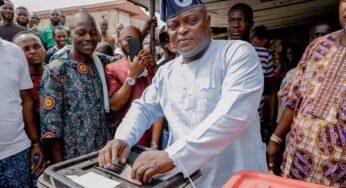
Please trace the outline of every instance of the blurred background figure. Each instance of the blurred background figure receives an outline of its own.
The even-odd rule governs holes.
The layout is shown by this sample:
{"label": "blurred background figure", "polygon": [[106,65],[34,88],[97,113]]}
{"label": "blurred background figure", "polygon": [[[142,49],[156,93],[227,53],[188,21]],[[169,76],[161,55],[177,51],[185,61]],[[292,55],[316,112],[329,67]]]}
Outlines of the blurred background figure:
{"label": "blurred background figure", "polygon": [[250,42],[260,47],[266,48],[269,49],[269,32],[267,28],[263,25],[259,26],[258,26],[251,30],[250,35]]}
{"label": "blurred background figure", "polygon": [[65,27],[66,22],[66,18],[64,14],[64,11],[63,10],[59,10],[60,18],[60,24]]}
{"label": "blurred background figure", "polygon": [[115,50],[114,54],[115,53],[118,51],[119,51],[120,46],[119,39],[121,30],[125,27],[124,26],[122,23],[120,23],[116,26],[116,30],[114,38],[114,43],[115,41],[114,46]]}
{"label": "blurred background figure", "polygon": [[95,50],[97,52],[110,56],[114,56],[112,46],[108,44],[103,42],[99,42]]}
{"label": "blurred background figure", "polygon": [[313,25],[310,31],[310,42],[311,42],[315,39],[319,37],[323,36],[330,33],[332,31],[332,27],[330,23],[331,22],[323,21],[325,20],[318,22]]}
{"label": "blurred background figure", "polygon": [[172,60],[176,57],[178,56],[178,54],[175,48],[171,42],[169,38],[169,36],[167,32],[167,26],[165,25],[160,29],[159,36],[159,41],[160,49],[162,49],[162,54],[160,54],[161,58],[156,62],[158,66],[161,66],[168,62]]}
{"label": "blurred background figure", "polygon": [[114,43],[115,43],[113,38],[108,34],[109,22],[107,18],[104,17],[106,16],[102,16],[101,21],[100,19],[99,25],[101,33],[101,42],[106,43],[104,44],[109,44],[112,48],[114,51]]}
{"label": "blurred background figure", "polygon": [[56,44],[56,45],[49,49],[46,54],[45,61],[46,64],[49,64],[50,61],[52,56],[59,50],[63,48],[66,45],[67,41],[67,33],[63,27],[61,26],[57,26],[53,28],[52,32],[53,38]]}
{"label": "blurred background figure", "polygon": [[29,14],[29,18],[28,29],[36,33],[37,34],[39,34],[39,30],[38,26],[40,22],[40,17],[38,13],[36,12],[32,12]]}
{"label": "blurred background figure", "polygon": [[29,12],[26,7],[22,6],[18,6],[20,7],[17,7],[15,11],[16,19],[17,24],[18,24],[24,27],[28,27],[27,26],[29,22]]}
{"label": "blurred background figure", "polygon": [[11,1],[7,0],[6,0],[2,6],[0,8],[0,12],[1,16],[3,19],[2,23],[0,26],[0,37],[5,40],[11,42],[12,42],[12,38],[19,32],[27,30],[26,27],[24,27],[15,23],[14,20],[14,14],[15,16],[14,9],[14,5]]}

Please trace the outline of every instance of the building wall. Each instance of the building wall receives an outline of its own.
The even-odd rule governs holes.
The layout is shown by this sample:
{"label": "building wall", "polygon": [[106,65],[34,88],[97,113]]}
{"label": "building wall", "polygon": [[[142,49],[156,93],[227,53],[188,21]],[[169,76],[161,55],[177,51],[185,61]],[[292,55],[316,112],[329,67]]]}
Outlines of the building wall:
{"label": "building wall", "polygon": [[[129,13],[115,9],[105,9],[107,10],[97,11],[89,11],[89,12],[95,19],[97,23],[99,29],[99,24],[102,17],[103,16],[108,19],[109,23],[108,33],[112,36],[115,34],[115,29],[117,25],[117,24],[121,23],[125,26],[133,25],[141,29],[144,25],[145,23],[143,20],[131,18],[131,16]],[[40,24],[39,25],[39,29],[41,29],[48,26],[50,23],[48,16],[44,16],[41,20]],[[65,12],[66,20],[66,26],[68,26],[69,22],[69,20],[71,17],[73,13],[71,15],[67,15]]]}

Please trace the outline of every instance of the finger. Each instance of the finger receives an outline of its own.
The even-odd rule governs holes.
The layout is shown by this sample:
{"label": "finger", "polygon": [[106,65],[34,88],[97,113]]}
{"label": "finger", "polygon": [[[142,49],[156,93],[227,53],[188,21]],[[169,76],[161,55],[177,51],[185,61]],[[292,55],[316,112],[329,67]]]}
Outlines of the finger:
{"label": "finger", "polygon": [[158,173],[158,172],[157,168],[152,167],[152,168],[147,169],[144,174],[143,177],[143,183],[149,183],[151,179],[151,177],[152,177]]}
{"label": "finger", "polygon": [[275,157],[273,155],[269,155],[268,158],[268,167],[269,171],[273,169],[275,164],[274,159]]}
{"label": "finger", "polygon": [[107,163],[106,156],[106,151],[109,150],[110,150],[110,144],[112,142],[107,143],[105,147],[101,149],[99,156],[99,165],[105,168]]}
{"label": "finger", "polygon": [[125,164],[128,157],[131,151],[130,147],[127,145],[126,145],[121,154],[120,157],[121,161],[120,159],[121,164]]}
{"label": "finger", "polygon": [[111,166],[111,154],[110,150],[106,150],[105,153],[105,158],[106,166],[104,167],[108,167],[107,168]]}
{"label": "finger", "polygon": [[35,167],[34,154],[35,153],[31,153],[30,159],[31,169],[31,170]]}
{"label": "finger", "polygon": [[42,168],[43,164],[44,164],[45,160],[42,154],[41,153],[40,158],[36,165],[36,169],[33,169],[34,172],[38,170],[38,168],[42,167],[40,168]]}
{"label": "finger", "polygon": [[137,180],[142,182],[143,180],[143,176],[146,170],[150,169],[149,168],[147,164],[144,164],[138,168],[135,172],[135,178],[133,177],[131,177]]}
{"label": "finger", "polygon": [[105,164],[104,153],[105,148],[106,150],[107,145],[99,151],[98,162],[100,166],[103,166]]}
{"label": "finger", "polygon": [[38,164],[37,163],[33,163],[32,169],[31,171],[32,175],[38,168]]}
{"label": "finger", "polygon": [[147,157],[146,157],[148,152],[144,151],[146,152],[142,152],[137,158],[134,163],[132,168],[135,169],[139,168],[139,166],[141,166],[144,162]]}
{"label": "finger", "polygon": [[143,161],[144,157],[142,156],[145,156],[145,152],[144,152],[138,156],[134,163],[132,167],[132,170],[131,175],[133,179],[136,177],[136,173],[137,169],[141,167],[144,163]]}
{"label": "finger", "polygon": [[112,144],[111,147],[111,160],[112,164],[118,157],[118,155],[119,145],[117,144]]}
{"label": "finger", "polygon": [[41,175],[42,175],[47,165],[47,163],[45,160],[38,174]]}

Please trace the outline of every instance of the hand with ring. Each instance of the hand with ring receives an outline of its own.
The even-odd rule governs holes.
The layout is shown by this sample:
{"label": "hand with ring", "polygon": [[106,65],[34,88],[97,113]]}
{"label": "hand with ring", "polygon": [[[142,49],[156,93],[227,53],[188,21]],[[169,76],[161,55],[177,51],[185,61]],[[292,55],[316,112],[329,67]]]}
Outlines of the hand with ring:
{"label": "hand with ring", "polygon": [[174,165],[173,161],[169,158],[168,153],[164,151],[146,151],[148,152],[143,152],[136,160],[133,166],[131,175],[133,179],[135,179],[144,183],[149,183],[151,178],[155,175],[157,174],[161,174],[169,171],[173,169]]}

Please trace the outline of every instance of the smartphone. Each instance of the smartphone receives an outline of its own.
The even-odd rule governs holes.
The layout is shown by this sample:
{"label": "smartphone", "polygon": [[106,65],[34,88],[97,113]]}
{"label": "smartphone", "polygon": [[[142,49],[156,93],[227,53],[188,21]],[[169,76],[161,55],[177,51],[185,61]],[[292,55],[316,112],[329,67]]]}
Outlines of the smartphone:
{"label": "smartphone", "polygon": [[129,48],[130,58],[132,62],[134,61],[134,57],[138,55],[138,54],[142,48],[141,42],[139,38],[132,38],[128,40],[128,44]]}

